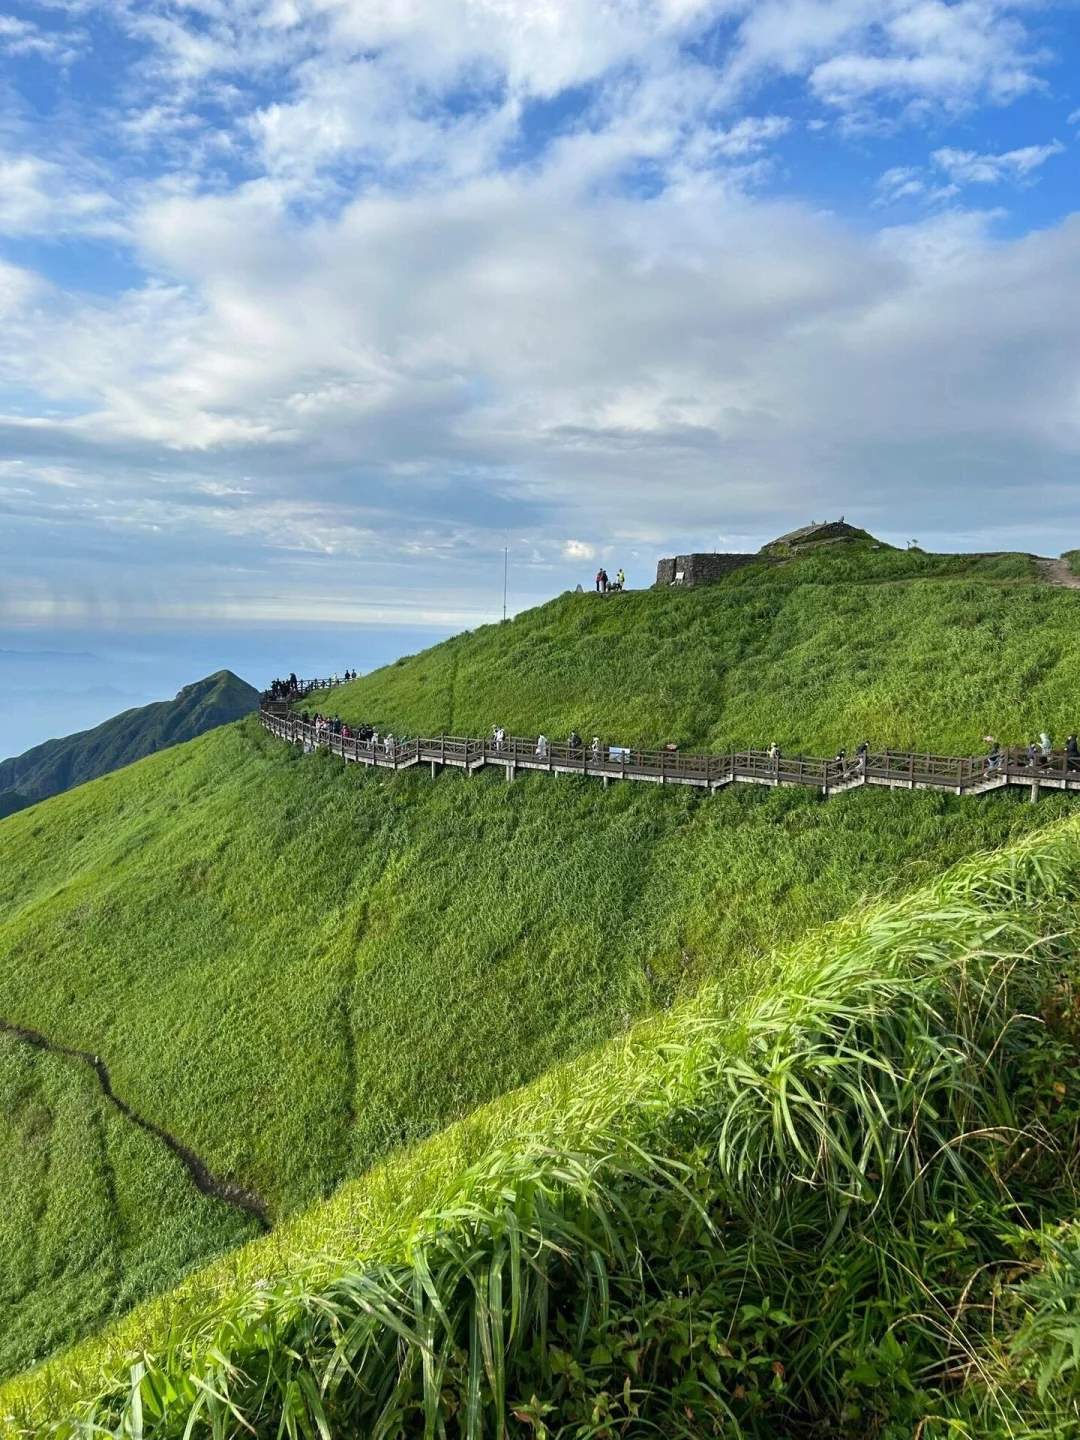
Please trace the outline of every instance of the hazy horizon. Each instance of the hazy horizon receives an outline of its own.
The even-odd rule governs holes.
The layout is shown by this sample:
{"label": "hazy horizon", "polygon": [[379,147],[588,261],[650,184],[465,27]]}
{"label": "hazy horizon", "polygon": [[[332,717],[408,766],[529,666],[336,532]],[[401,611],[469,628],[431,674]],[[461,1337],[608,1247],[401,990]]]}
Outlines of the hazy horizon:
{"label": "hazy horizon", "polygon": [[435,643],[445,632],[414,629],[361,630],[350,626],[291,627],[248,627],[232,630],[216,629],[199,632],[185,628],[90,632],[71,630],[0,632],[0,760],[15,756],[45,741],[90,728],[127,709],[174,697],[181,687],[226,668],[259,689],[280,674],[328,675],[351,667],[363,672]]}

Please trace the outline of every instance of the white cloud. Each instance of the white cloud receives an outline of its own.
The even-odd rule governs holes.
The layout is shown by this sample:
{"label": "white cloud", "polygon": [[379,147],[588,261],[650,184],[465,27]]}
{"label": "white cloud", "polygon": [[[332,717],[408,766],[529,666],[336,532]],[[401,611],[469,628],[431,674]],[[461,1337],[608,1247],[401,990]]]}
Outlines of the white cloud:
{"label": "white cloud", "polygon": [[31,300],[41,292],[42,286],[36,275],[25,269],[0,260],[0,318],[12,319],[17,312],[24,310]]}
{"label": "white cloud", "polygon": [[891,167],[880,176],[875,187],[877,205],[895,205],[909,200],[927,204],[940,204],[953,200],[965,185],[984,185],[1025,180],[1050,159],[1064,152],[1065,147],[1055,140],[1045,144],[1028,146],[997,154],[980,153],[951,147],[943,147],[932,152],[930,169],[911,166]]}
{"label": "white cloud", "polygon": [[[473,173],[502,152],[527,105],[604,81],[598,112],[614,98],[640,115],[655,84],[683,116],[668,115],[660,128],[684,129],[691,110],[700,117],[740,102],[776,74],[802,79],[815,97],[852,120],[897,102],[917,117],[927,105],[954,112],[985,98],[1002,104],[1038,86],[1047,55],[1029,39],[1029,0],[631,0],[616,4],[553,0],[282,0],[272,5],[253,0],[176,5],[169,0],[91,0],[142,47],[143,57],[125,73],[123,132],[134,140],[151,133],[160,143],[170,128],[191,148],[193,128],[207,125],[195,102],[203,98],[219,111],[230,146],[255,146],[258,159],[276,173],[302,177],[337,161]],[[743,118],[710,127],[716,134],[714,157],[733,158],[739,134]],[[708,62],[691,59],[685,45],[699,39]],[[269,101],[252,87],[262,80],[275,92]],[[693,140],[703,154],[704,133]]]}
{"label": "white cloud", "polygon": [[908,166],[898,166],[887,169],[878,179],[875,186],[878,196],[878,204],[894,204],[904,200],[916,199],[925,195],[927,188],[926,183],[919,168]]}
{"label": "white cloud", "polygon": [[[140,230],[148,261],[184,273],[185,284],[130,295],[122,305],[66,305],[33,318],[33,345],[9,325],[10,369],[50,395],[82,402],[73,418],[45,427],[55,448],[140,454],[149,446],[217,458],[219,484],[235,483],[234,463],[243,464],[253,514],[269,495],[326,484],[346,506],[347,475],[362,469],[390,499],[450,493],[438,477],[471,477],[516,502],[543,501],[557,527],[573,512],[597,530],[616,518],[655,529],[662,517],[711,515],[717,475],[740,506],[772,503],[789,491],[793,464],[805,476],[843,473],[841,455],[931,436],[1008,435],[1055,450],[1080,444],[1074,397],[1080,378],[1079,325],[1066,276],[1080,251],[1076,225],[1007,245],[991,240],[986,216],[951,216],[871,241],[801,207],[746,199],[697,176],[646,203],[630,197],[552,206],[552,179],[543,175],[479,179],[441,193],[357,200],[335,221],[299,230],[271,189],[160,203],[148,210]],[[39,424],[32,435],[7,430],[6,448],[46,443]],[[1009,291],[1008,324],[984,295]],[[330,519],[303,528],[312,536],[332,531]]]}
{"label": "white cloud", "polygon": [[1006,180],[1026,177],[1053,157],[1064,152],[1065,146],[1056,140],[1042,145],[1032,145],[997,154],[981,154],[971,151],[947,147],[936,150],[932,156],[933,163],[958,184],[996,184]]}
{"label": "white cloud", "polygon": [[44,233],[54,235],[66,231],[95,232],[101,234],[118,232],[117,213],[115,203],[102,191],[82,185],[59,164],[41,159],[31,154],[6,152],[0,147],[0,234],[23,235]]}
{"label": "white cloud", "polygon": [[773,141],[787,134],[791,127],[791,118],[774,114],[761,117],[748,116],[732,124],[728,129],[716,132],[711,141],[713,153],[730,158],[741,158],[759,153]]}
{"label": "white cloud", "polygon": [[824,103],[847,111],[891,99],[957,110],[982,97],[1003,103],[1038,86],[1038,69],[1046,57],[1031,44],[1021,19],[1023,7],[992,0],[888,0],[758,0],[740,27],[731,73],[739,83],[748,83],[764,71],[808,76],[811,89]]}
{"label": "white cloud", "polygon": [[47,32],[30,21],[13,16],[0,14],[0,54],[13,58],[35,57],[63,65],[70,64],[80,53],[85,43],[85,34],[73,26],[66,27],[63,33]]}
{"label": "white cloud", "polygon": [[924,512],[923,534],[947,511],[956,473],[985,475],[986,513],[1007,515],[1036,477],[1076,463],[1080,324],[1071,278],[1080,259],[1080,232],[1069,222],[1022,240],[995,239],[995,212],[940,211],[964,185],[1033,177],[1059,143],[986,154],[942,144],[926,165],[891,165],[876,183],[878,202],[937,206],[933,219],[874,234],[806,204],[775,199],[793,115],[829,147],[838,127],[946,116],[980,101],[1000,102],[1037,84],[1041,61],[1022,26],[1029,9],[991,0],[633,0],[611,5],[562,0],[111,0],[101,10],[144,49],[126,71],[102,133],[125,163],[81,161],[78,142],[51,148],[20,132],[0,157],[0,229],[14,235],[115,235],[136,278],[106,294],[85,294],[0,266],[0,437],[15,520],[0,539],[0,562],[19,578],[34,551],[82,580],[84,554],[100,555],[105,590],[135,549],[144,567],[235,605],[269,563],[288,604],[342,595],[359,569],[389,592],[416,573],[489,577],[508,535],[523,566],[543,575],[631,546],[685,548],[723,531],[761,539],[810,513],[858,508],[867,522],[896,515],[898,499]]}

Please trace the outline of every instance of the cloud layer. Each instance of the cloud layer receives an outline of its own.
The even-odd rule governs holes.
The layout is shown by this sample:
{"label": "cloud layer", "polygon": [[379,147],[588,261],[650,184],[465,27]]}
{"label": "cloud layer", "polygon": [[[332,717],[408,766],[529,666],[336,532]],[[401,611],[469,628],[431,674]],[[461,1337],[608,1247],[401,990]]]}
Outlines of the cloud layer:
{"label": "cloud layer", "polygon": [[[598,557],[623,562],[641,584],[662,550],[757,543],[801,520],[843,511],[891,537],[1063,549],[1080,440],[1080,222],[1066,203],[1023,223],[1040,181],[1068,163],[1068,98],[1052,92],[1061,53],[1031,7],[984,0],[759,0],[632,0],[599,7],[553,0],[199,0],[199,4],[85,0],[30,7],[0,33],[14,80],[0,128],[0,612],[13,623],[155,615],[487,617],[504,544],[512,546],[519,602],[571,582]],[[27,97],[45,73],[65,103],[36,107]],[[123,55],[117,85],[100,83],[102,54]]]}

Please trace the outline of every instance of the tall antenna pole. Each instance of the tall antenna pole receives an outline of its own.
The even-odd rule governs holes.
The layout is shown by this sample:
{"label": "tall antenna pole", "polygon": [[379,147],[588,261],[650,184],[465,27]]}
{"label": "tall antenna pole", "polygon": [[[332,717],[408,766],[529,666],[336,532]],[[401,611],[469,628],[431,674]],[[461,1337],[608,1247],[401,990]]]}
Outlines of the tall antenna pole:
{"label": "tall antenna pole", "polygon": [[508,546],[504,548],[504,577],[503,600],[503,622],[507,619],[508,568]]}

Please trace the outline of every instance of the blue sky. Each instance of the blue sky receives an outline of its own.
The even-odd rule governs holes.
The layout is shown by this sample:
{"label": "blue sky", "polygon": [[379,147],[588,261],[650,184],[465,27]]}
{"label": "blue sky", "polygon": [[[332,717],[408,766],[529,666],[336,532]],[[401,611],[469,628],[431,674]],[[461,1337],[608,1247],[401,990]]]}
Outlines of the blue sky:
{"label": "blue sky", "polygon": [[509,545],[515,608],[590,578],[600,560],[648,584],[658,555],[688,548],[749,548],[802,521],[845,514],[887,538],[946,548],[1022,547],[1051,554],[1080,543],[1076,466],[1080,449],[1080,8],[1032,0],[39,0],[7,0],[0,17],[0,637],[162,626],[204,631],[332,622],[428,634],[491,620],[501,606],[502,550]]}

